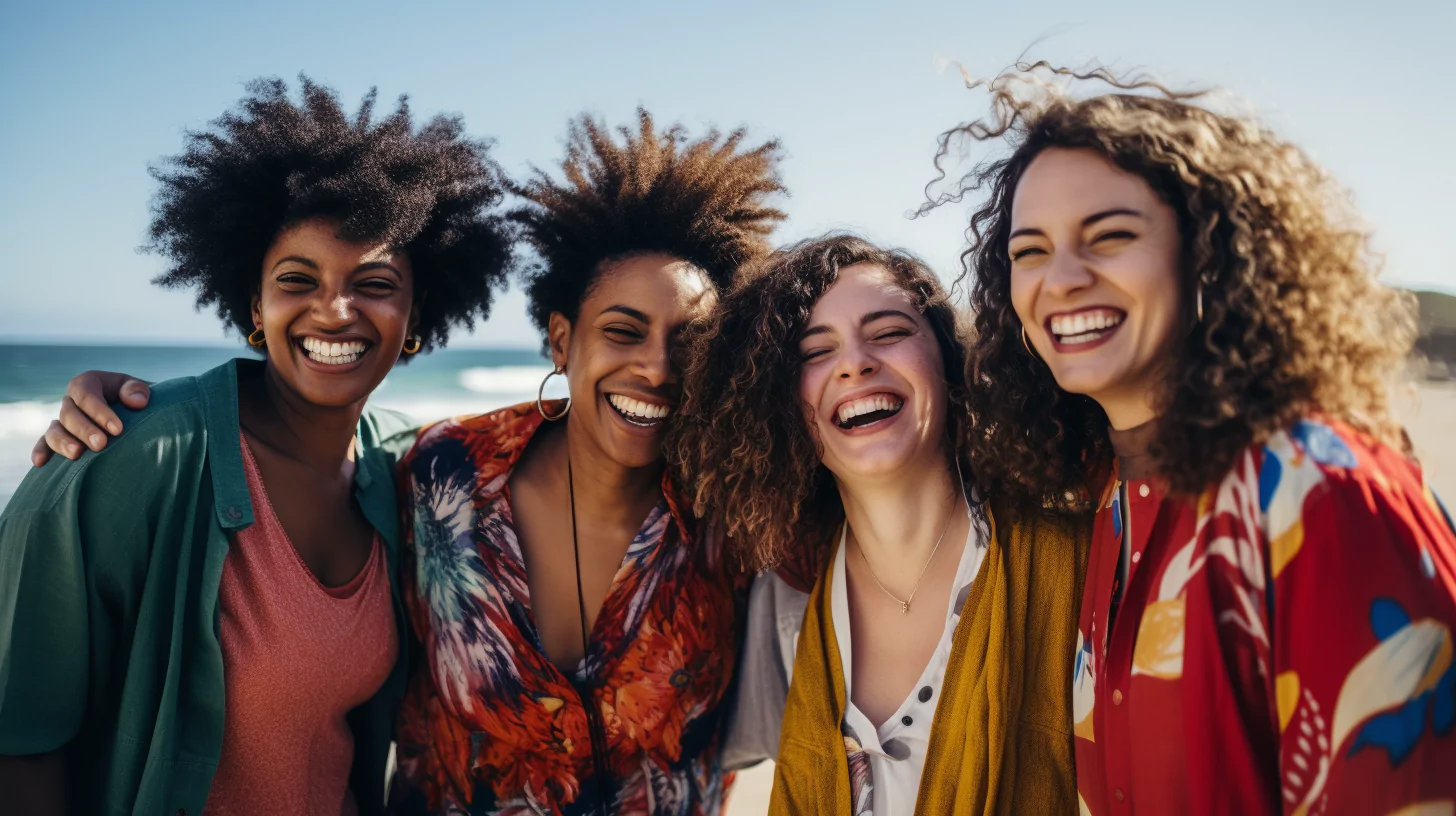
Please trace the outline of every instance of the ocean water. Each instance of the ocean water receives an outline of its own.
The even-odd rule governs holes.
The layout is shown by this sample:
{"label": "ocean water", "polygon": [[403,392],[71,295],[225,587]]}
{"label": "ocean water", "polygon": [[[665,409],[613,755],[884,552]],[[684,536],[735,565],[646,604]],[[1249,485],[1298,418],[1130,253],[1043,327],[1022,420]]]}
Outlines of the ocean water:
{"label": "ocean water", "polygon": [[[4,506],[30,468],[28,452],[56,415],[69,379],[87,369],[122,371],[152,382],[203,372],[236,356],[251,356],[246,348],[222,346],[154,346],[0,345],[0,509]],[[397,367],[373,396],[370,404],[402,411],[422,422],[463,414],[477,413],[535,398],[540,383],[550,369],[547,360],[533,349],[444,349],[415,358],[407,365]],[[565,394],[559,377],[547,388],[547,397]]]}

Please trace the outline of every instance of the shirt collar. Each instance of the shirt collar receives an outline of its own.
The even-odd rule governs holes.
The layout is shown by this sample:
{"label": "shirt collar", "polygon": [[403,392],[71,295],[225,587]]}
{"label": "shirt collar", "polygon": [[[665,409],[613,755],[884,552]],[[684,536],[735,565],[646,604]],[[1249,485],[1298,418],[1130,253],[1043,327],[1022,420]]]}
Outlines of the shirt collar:
{"label": "shirt collar", "polygon": [[264,364],[260,361],[236,358],[200,375],[198,381],[203,402],[210,471],[214,496],[214,510],[218,524],[226,531],[249,527],[254,521],[254,512],[247,484],[238,434],[240,427],[238,408],[238,379],[241,374],[254,375],[260,373]]}

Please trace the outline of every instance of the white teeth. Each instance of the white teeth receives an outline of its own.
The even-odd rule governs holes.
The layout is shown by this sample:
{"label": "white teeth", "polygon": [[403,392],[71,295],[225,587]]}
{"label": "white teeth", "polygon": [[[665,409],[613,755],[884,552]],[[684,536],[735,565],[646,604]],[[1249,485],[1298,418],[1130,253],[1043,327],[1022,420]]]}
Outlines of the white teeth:
{"label": "white teeth", "polygon": [[317,362],[333,365],[342,365],[354,362],[361,358],[367,349],[367,344],[361,341],[353,341],[338,343],[327,342],[313,337],[303,337],[300,343],[310,358]]}
{"label": "white teeth", "polygon": [[669,406],[654,404],[617,394],[608,394],[607,397],[613,406],[623,413],[635,418],[645,420],[657,420],[665,418],[670,412]]}
{"label": "white teeth", "polygon": [[1092,312],[1085,312],[1074,315],[1054,317],[1050,322],[1051,331],[1064,343],[1070,343],[1076,338],[1075,342],[1086,342],[1097,337],[1078,337],[1086,334],[1102,332],[1117,326],[1123,321],[1124,316],[1115,312],[1103,310]]}
{"label": "white teeth", "polygon": [[878,411],[887,411],[899,408],[904,403],[900,398],[888,395],[875,395],[854,400],[841,405],[838,411],[838,421],[843,423],[862,415]]}

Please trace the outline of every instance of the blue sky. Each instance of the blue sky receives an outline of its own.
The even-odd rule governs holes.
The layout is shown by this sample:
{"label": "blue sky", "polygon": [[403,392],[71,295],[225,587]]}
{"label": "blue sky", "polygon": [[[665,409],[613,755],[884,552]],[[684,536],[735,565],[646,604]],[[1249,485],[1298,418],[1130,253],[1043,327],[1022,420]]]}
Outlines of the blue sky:
{"label": "blue sky", "polygon": [[[152,185],[146,165],[179,149],[183,129],[202,126],[236,102],[250,77],[306,73],[338,90],[352,106],[373,85],[386,101],[407,92],[417,116],[460,112],[471,132],[496,138],[498,159],[513,173],[558,160],[567,118],[585,109],[622,123],[638,104],[691,127],[748,125],[752,136],[783,140],[790,221],[779,237],[785,241],[843,227],[916,252],[951,278],[963,243],[964,208],[947,208],[925,219],[907,220],[930,177],[936,135],[985,111],[985,96],[964,89],[949,59],[980,75],[995,72],[1035,42],[1031,55],[1073,65],[1091,61],[1149,69],[1171,82],[1225,87],[1326,165],[1354,194],[1386,256],[1389,281],[1456,292],[1447,205],[1456,190],[1456,65],[1449,57],[1456,21],[1452,2],[1324,3],[1314,12],[1275,2],[999,2],[800,3],[745,0],[736,3],[636,2],[594,3],[148,3],[144,9],[97,3],[6,3],[0,10],[0,241],[8,257],[0,306],[0,337],[219,342],[224,336],[214,315],[192,311],[190,295],[149,286],[161,262],[136,251],[144,236]],[[501,298],[490,321],[458,344],[534,346],[519,292]]]}

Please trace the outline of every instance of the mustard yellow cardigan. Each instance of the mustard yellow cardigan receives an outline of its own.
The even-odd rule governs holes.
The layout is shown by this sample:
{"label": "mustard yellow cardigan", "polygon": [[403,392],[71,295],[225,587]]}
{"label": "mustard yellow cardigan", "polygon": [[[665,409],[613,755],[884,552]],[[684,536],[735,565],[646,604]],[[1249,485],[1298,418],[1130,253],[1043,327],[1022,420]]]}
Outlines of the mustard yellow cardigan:
{"label": "mustard yellow cardigan", "polygon": [[[941,698],[937,705],[915,812],[924,816],[1077,813],[1070,691],[1083,574],[1091,537],[1091,515],[1016,514],[993,503],[991,541],[956,628]],[[775,816],[851,813],[850,782],[841,725],[846,708],[844,672],[832,623],[828,567],[813,587],[801,632],[783,721],[769,813]]]}

